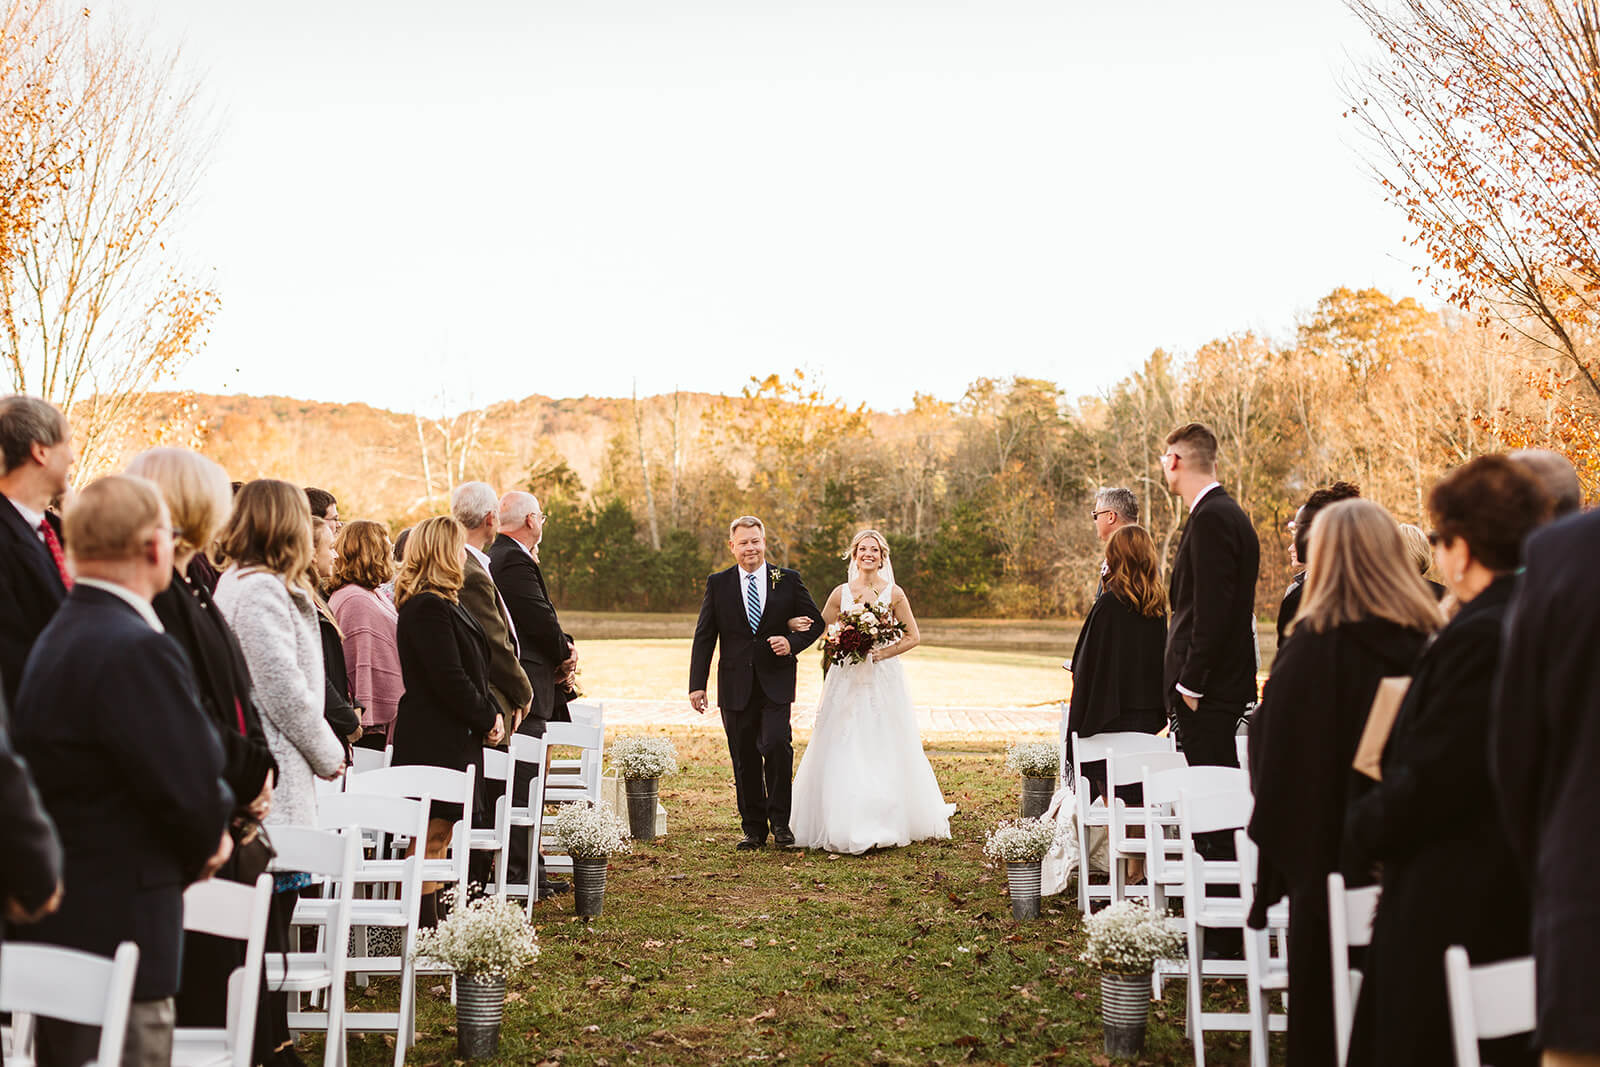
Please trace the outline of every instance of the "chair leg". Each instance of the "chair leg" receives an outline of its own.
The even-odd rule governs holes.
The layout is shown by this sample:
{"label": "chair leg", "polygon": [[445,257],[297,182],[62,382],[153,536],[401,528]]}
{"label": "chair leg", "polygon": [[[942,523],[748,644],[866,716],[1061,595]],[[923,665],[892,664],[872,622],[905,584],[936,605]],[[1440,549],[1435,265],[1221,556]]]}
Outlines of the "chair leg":
{"label": "chair leg", "polygon": [[402,964],[400,998],[396,1030],[396,1043],[394,1067],[403,1067],[407,1052],[415,1040],[415,1001],[416,979],[415,966],[407,953],[407,960]]}
{"label": "chair leg", "polygon": [[1188,968],[1186,1028],[1194,1047],[1196,1067],[1204,1067],[1204,1037],[1201,975],[1204,950],[1204,928],[1192,922]]}

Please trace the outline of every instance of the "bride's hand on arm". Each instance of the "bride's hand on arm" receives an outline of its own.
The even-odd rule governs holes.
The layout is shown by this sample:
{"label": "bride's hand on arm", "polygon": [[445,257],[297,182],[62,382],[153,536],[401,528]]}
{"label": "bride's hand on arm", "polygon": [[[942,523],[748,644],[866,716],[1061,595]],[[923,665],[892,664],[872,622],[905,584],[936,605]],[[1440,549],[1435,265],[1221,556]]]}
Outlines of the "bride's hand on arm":
{"label": "bride's hand on arm", "polygon": [[791,618],[786,622],[789,630],[796,633],[803,632],[810,628],[812,620],[808,617],[803,616]]}

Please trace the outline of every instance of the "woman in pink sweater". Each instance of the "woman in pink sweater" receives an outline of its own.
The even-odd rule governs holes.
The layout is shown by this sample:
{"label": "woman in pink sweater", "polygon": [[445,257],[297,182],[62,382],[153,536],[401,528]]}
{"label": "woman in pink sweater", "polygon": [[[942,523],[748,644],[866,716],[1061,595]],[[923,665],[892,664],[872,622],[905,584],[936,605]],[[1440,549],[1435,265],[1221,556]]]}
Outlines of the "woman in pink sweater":
{"label": "woman in pink sweater", "polygon": [[404,690],[396,640],[397,613],[394,605],[377,590],[393,577],[392,551],[386,527],[374,521],[357,521],[342,526],[335,544],[337,557],[329,606],[340,629],[351,694],[355,702],[365,709],[359,746],[382,750],[388,745],[391,726]]}

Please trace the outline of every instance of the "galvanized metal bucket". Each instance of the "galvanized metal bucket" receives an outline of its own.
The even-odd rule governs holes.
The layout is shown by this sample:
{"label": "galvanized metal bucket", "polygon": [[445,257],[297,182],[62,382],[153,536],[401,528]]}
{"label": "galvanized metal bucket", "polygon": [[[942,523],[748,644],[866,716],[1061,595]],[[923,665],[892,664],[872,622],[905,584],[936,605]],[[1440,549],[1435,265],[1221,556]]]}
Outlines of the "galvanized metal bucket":
{"label": "galvanized metal bucket", "polygon": [[1007,862],[1007,870],[1013,917],[1017,920],[1039,919],[1041,912],[1041,861],[1028,862]]}
{"label": "galvanized metal bucket", "polygon": [[1056,777],[1039,777],[1025,776],[1023,779],[1020,806],[1020,814],[1022,818],[1037,818],[1045,813],[1056,790]]}
{"label": "galvanized metal bucket", "polygon": [[1133,1059],[1143,1054],[1152,990],[1151,975],[1102,972],[1101,981],[1104,1051],[1107,1056],[1120,1059]]}
{"label": "galvanized metal bucket", "polygon": [[506,990],[504,978],[468,975],[458,975],[456,984],[457,998],[457,1037],[459,1054],[466,1059],[492,1058],[498,1053]]}
{"label": "galvanized metal bucket", "polygon": [[658,804],[660,779],[656,778],[625,778],[630,834],[633,839],[641,841],[653,841],[656,836],[656,812]]}
{"label": "galvanized metal bucket", "polygon": [[577,915],[584,916],[597,916],[602,914],[607,875],[608,857],[588,858],[573,857],[574,890]]}

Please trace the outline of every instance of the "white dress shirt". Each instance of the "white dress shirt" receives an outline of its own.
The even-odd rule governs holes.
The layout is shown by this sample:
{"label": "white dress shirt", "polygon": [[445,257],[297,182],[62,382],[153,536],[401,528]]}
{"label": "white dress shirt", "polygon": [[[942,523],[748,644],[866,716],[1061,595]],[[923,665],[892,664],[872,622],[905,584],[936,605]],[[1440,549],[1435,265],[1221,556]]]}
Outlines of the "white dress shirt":
{"label": "white dress shirt", "polygon": [[46,544],[45,536],[40,528],[45,519],[43,512],[36,512],[14,499],[7,498],[29,528],[35,535],[41,544]]}
{"label": "white dress shirt", "polygon": [[767,566],[764,562],[757,571],[751,572],[745,571],[742,565],[738,567],[740,586],[739,595],[741,604],[745,606],[748,615],[748,590],[750,582],[750,574],[755,576],[755,586],[758,596],[759,610],[764,613],[768,590]]}

